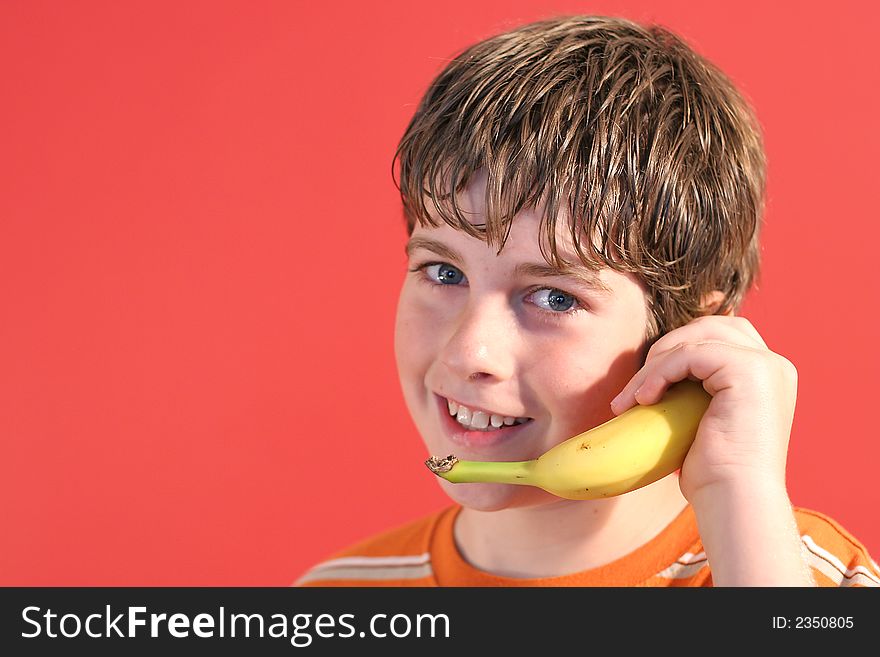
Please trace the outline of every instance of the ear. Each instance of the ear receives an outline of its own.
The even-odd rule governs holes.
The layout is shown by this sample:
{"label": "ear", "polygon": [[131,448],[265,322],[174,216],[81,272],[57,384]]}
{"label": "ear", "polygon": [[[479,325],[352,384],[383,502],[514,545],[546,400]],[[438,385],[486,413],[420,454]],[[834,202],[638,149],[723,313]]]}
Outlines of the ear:
{"label": "ear", "polygon": [[[702,297],[701,306],[705,315],[713,315],[724,301],[725,297],[724,293],[718,290],[714,290]],[[734,311],[732,307],[722,314],[726,316],[734,316]]]}

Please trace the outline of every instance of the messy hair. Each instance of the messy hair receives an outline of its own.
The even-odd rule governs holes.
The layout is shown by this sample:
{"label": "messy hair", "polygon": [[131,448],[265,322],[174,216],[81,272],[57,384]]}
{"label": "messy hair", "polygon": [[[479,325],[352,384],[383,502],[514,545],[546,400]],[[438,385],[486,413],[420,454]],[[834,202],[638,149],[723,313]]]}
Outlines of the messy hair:
{"label": "messy hair", "polygon": [[[428,88],[400,142],[393,162],[399,165],[399,187],[409,234],[417,224],[438,227],[442,221],[502,251],[515,215],[525,209],[541,209],[541,254],[550,265],[565,266],[556,246],[556,220],[564,221],[581,264],[593,270],[606,267],[636,275],[648,288],[649,342],[705,312],[702,296],[717,289],[725,295],[715,313],[737,310],[759,271],[759,226],[764,204],[765,158],[760,127],[752,109],[725,74],[662,26],[647,27],[619,18],[577,16],[538,21],[474,44],[449,62]],[[485,223],[471,224],[455,198],[481,168],[487,174]]]}

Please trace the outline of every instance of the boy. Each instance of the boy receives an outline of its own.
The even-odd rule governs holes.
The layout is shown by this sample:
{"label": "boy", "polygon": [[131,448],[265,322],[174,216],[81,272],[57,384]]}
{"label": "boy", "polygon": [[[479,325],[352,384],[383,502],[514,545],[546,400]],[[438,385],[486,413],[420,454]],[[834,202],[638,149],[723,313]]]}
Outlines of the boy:
{"label": "boy", "polygon": [[454,503],[450,508],[365,541],[308,571],[297,583],[303,586],[878,586],[880,573],[863,546],[826,515],[792,507],[785,486],[786,453],[796,400],[797,371],[792,363],[769,349],[753,325],[735,313],[758,273],[765,162],[759,127],[751,109],[724,75],[666,30],[603,17],[569,17],[533,23],[474,45],[449,64],[426,93],[399,146],[400,188],[407,222],[409,269],[398,303],[395,349],[404,399],[430,454],[473,460],[516,461],[534,459],[552,446],[638,404],[655,404],[670,384],[688,377],[700,381],[713,398],[680,472],[618,497],[585,501],[561,500],[537,488],[499,484],[441,484]]}

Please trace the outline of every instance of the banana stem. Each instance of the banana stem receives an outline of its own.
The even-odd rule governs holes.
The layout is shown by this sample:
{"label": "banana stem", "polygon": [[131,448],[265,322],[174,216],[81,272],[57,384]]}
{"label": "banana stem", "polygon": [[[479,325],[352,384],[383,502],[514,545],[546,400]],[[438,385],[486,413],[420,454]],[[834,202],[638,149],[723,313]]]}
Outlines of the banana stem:
{"label": "banana stem", "polygon": [[470,483],[474,482],[518,484],[531,485],[532,471],[535,461],[507,462],[486,462],[459,460],[451,455],[444,458],[432,457],[425,462],[428,468],[435,474],[453,483]]}

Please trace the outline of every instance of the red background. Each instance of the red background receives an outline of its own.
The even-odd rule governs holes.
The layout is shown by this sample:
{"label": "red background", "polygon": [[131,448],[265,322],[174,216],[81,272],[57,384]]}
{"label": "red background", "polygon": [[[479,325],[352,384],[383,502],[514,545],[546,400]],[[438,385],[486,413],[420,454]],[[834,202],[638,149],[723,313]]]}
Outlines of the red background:
{"label": "red background", "polygon": [[564,13],[607,13],[668,25],[728,72],[752,101],[765,128],[769,160],[769,202],[764,235],[764,274],[743,310],[774,349],[797,364],[801,382],[788,467],[792,502],[829,513],[880,556],[877,435],[876,153],[880,151],[875,9],[867,2],[806,3],[630,1],[550,2],[447,0],[443,2],[43,2],[6,0],[0,7],[0,314],[0,582],[4,585],[286,585],[313,563],[354,540],[446,505],[446,499],[421,462],[426,455],[402,400],[393,359],[392,333],[397,292],[404,272],[404,228],[390,172],[393,150],[422,92],[446,60],[473,41],[526,21]]}

